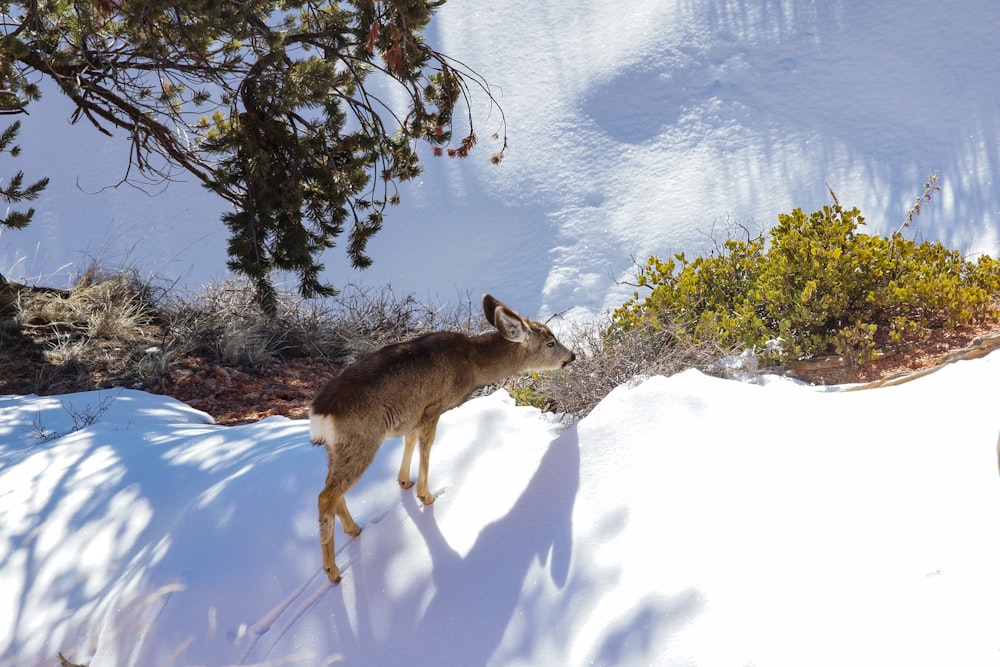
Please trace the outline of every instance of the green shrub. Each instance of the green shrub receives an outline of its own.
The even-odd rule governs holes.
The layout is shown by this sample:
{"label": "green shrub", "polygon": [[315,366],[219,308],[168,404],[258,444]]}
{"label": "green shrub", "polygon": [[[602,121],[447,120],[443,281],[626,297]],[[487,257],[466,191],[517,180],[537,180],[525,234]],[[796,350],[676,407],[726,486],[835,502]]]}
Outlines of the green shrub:
{"label": "green shrub", "polygon": [[531,373],[512,382],[509,392],[518,405],[534,407],[540,410],[553,412],[559,410],[553,396],[551,376],[547,373],[531,372]]}
{"label": "green shrub", "polygon": [[727,240],[715,253],[689,261],[682,253],[663,261],[653,255],[637,275],[638,285],[652,290],[641,298],[638,292],[612,314],[612,327],[622,330],[673,322],[680,337],[692,342],[711,341],[757,351],[766,362],[776,363],[832,353],[845,355],[860,365],[874,358],[880,350],[917,342],[932,328],[959,326],[994,320],[1000,316],[997,300],[1000,289],[1000,263],[986,255],[973,262],[940,244],[906,239],[899,230],[889,237],[858,233],[864,221],[859,211],[836,204],[807,215],[799,209],[778,216],[778,224],[767,234],[745,240]]}

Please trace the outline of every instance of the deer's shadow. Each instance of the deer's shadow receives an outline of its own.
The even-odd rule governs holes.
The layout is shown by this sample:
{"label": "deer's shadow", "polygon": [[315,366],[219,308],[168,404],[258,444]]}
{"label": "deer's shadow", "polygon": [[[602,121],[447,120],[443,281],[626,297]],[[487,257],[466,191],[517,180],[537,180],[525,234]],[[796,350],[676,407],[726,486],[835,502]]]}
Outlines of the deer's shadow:
{"label": "deer's shadow", "polygon": [[[471,667],[486,664],[497,649],[520,602],[526,578],[534,562],[542,565],[556,588],[566,586],[572,552],[572,515],[580,480],[580,451],[575,429],[571,429],[552,442],[523,493],[507,514],[482,529],[470,551],[463,556],[447,543],[431,511],[422,510],[412,494],[404,494],[404,507],[426,541],[432,560],[433,593],[429,603],[411,596],[396,600],[392,609],[378,608],[363,589],[356,592],[358,626],[352,629],[337,623],[346,656],[350,658],[351,646],[377,641],[380,664],[432,664]],[[333,616],[344,620],[347,611],[344,607]],[[382,635],[382,641],[374,640],[374,635]]]}

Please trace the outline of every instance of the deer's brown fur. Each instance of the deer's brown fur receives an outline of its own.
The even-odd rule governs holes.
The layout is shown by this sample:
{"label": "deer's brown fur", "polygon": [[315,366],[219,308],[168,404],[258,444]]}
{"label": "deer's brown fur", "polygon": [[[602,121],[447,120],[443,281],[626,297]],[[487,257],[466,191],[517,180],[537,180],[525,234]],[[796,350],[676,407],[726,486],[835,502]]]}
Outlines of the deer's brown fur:
{"label": "deer's brown fur", "polygon": [[416,493],[427,506],[436,500],[428,488],[429,455],[440,414],[463,403],[478,388],[526,371],[558,369],[575,360],[575,354],[560,343],[546,325],[526,319],[487,293],[483,298],[484,315],[496,331],[474,336],[453,332],[436,332],[382,348],[351,365],[325,385],[314,400],[310,412],[310,432],[313,443],[325,445],[328,456],[328,473],[325,486],[318,498],[320,537],[324,569],[332,582],[340,581],[333,540],[334,516],[339,516],[345,532],[355,537],[361,530],[349,513],[344,496],[371,463],[383,440],[404,435],[404,453],[397,481],[404,488],[411,488],[410,465],[414,449],[419,441],[420,459]]}

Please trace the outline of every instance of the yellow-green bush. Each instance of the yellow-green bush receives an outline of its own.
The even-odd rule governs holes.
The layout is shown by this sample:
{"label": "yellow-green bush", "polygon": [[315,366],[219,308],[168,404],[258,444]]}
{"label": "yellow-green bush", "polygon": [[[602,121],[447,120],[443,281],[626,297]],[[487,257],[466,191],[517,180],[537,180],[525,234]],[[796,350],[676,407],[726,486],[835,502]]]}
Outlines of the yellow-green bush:
{"label": "yellow-green bush", "polygon": [[689,261],[682,253],[664,261],[651,256],[637,276],[638,284],[652,290],[641,298],[638,292],[614,313],[611,326],[624,330],[670,322],[691,342],[711,341],[755,350],[768,362],[780,362],[829,353],[845,354],[858,364],[872,360],[879,350],[918,341],[931,328],[960,326],[999,318],[1000,263],[986,255],[973,262],[938,243],[914,242],[897,231],[890,238],[857,232],[864,220],[857,209],[845,210],[838,203],[807,215],[799,209],[778,216],[778,224],[765,236],[743,240],[728,239],[714,254]]}

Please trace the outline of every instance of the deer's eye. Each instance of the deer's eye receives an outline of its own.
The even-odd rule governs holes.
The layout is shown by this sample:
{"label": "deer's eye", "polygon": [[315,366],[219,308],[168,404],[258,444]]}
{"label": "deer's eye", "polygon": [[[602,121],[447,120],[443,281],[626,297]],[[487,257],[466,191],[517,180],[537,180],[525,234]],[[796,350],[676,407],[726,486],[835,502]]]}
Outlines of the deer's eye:
{"label": "deer's eye", "polygon": [[555,346],[555,342],[554,341],[550,341],[547,343],[547,347],[552,348]]}

